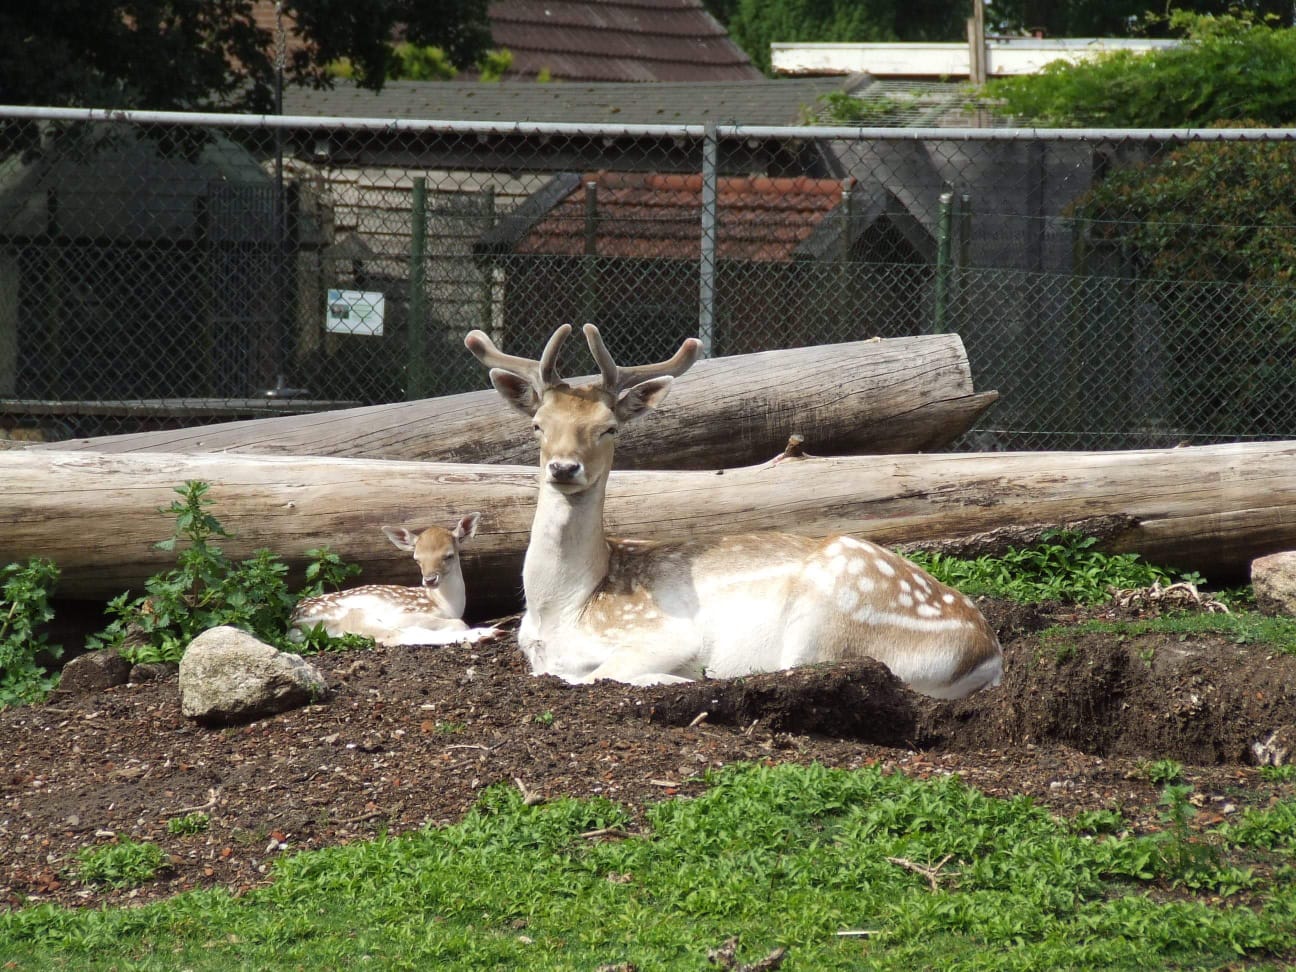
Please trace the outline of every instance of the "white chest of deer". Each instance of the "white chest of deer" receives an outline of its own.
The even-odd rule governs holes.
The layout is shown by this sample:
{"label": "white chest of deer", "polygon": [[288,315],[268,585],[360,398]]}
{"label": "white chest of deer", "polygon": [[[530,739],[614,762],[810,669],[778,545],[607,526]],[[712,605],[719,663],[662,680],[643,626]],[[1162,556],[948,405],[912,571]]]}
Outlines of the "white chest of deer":
{"label": "white chest of deer", "polygon": [[576,683],[608,678],[639,684],[739,675],[867,656],[880,660],[915,690],[941,698],[959,698],[999,681],[1003,659],[995,634],[969,599],[890,550],[849,536],[815,539],[791,534],[761,533],[675,543],[639,542],[606,538],[602,523],[617,429],[660,404],[674,379],[695,361],[699,344],[690,338],[671,360],[661,364],[620,369],[611,359],[595,327],[586,324],[585,335],[602,375],[602,384],[572,388],[557,378],[556,352],[572,329],[566,324],[551,337],[539,362],[501,353],[480,330],[470,333],[465,344],[489,368],[492,384],[511,405],[531,417],[540,445],[540,489],[523,574],[527,608],[518,637],[534,673],[550,673]]}
{"label": "white chest of deer", "polygon": [[289,638],[301,641],[301,631],[321,624],[332,637],[354,634],[370,637],[382,645],[442,644],[466,639],[470,630],[462,618],[466,605],[466,591],[460,563],[461,544],[475,534],[480,514],[472,512],[451,529],[434,526],[416,532],[404,527],[381,527],[394,546],[411,553],[421,572],[422,586],[366,585],[302,600],[293,611]]}

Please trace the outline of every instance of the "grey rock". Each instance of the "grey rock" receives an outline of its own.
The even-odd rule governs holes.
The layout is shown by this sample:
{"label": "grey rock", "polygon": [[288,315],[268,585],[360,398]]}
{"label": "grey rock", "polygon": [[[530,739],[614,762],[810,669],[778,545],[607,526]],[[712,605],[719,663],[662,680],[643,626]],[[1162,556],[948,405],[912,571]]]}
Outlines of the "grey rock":
{"label": "grey rock", "polygon": [[279,651],[238,628],[223,626],[208,630],[193,640],[186,650],[179,667],[179,686],[182,713],[187,717],[208,725],[226,725],[243,723],[325,699],[328,694],[327,683],[317,669],[299,656]]}

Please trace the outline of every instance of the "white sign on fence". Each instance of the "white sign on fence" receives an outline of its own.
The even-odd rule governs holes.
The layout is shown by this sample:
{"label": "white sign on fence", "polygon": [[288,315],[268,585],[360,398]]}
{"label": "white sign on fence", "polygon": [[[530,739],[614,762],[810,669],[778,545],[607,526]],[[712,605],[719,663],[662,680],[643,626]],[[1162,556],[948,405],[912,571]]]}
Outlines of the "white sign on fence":
{"label": "white sign on fence", "polygon": [[325,330],[330,333],[372,336],[382,336],[385,304],[385,295],[381,292],[368,292],[329,289],[327,295]]}

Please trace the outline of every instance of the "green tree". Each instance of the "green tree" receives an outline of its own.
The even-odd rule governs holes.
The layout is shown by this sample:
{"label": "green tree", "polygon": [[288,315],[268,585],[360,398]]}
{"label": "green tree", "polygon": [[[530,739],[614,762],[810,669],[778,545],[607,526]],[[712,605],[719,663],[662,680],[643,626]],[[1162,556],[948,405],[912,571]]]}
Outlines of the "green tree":
{"label": "green tree", "polygon": [[[1166,17],[1147,19],[1147,12],[1163,4],[1152,4],[1144,0],[995,0],[987,9],[987,17],[996,29],[1008,32],[1041,29],[1050,37],[1087,37],[1172,36],[1176,33]],[[1185,13],[1222,15],[1231,13],[1263,19],[1270,16],[1281,18],[1282,23],[1291,25],[1293,9],[1289,0],[1174,0],[1174,8]]]}
{"label": "green tree", "polygon": [[[257,27],[251,0],[49,0],[43,4],[9,3],[0,8],[0,103],[165,109],[218,109],[264,112],[271,110],[276,70],[274,32]],[[344,59],[355,65],[362,84],[380,88],[396,58],[391,42],[396,26],[411,44],[439,47],[451,64],[471,64],[488,49],[490,37],[485,0],[286,0],[284,8],[306,46],[291,52],[284,67],[287,84],[327,84],[329,64]]]}
{"label": "green tree", "polygon": [[1204,126],[1221,120],[1248,118],[1270,125],[1285,125],[1296,119],[1296,29],[1274,27],[1230,15],[1211,17],[1176,14],[1169,19],[1173,26],[1188,33],[1182,47],[1142,54],[1118,51],[1074,64],[1055,62],[1039,73],[991,81],[986,90],[1010,112],[1047,126],[1180,127]]}

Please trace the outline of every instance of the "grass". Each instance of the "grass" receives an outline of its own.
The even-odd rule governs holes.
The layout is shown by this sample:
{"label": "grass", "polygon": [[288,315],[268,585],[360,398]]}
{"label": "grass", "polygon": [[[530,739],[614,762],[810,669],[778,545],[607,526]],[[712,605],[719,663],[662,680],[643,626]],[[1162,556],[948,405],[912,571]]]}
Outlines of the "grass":
{"label": "grass", "polygon": [[1252,610],[1227,614],[1189,613],[1172,613],[1157,617],[1128,621],[1089,620],[1043,631],[1040,636],[1042,644],[1054,644],[1061,651],[1068,639],[1088,633],[1108,634],[1126,638],[1134,638],[1151,633],[1181,637],[1184,641],[1204,635],[1218,635],[1238,644],[1262,644],[1289,654],[1296,654],[1296,618],[1266,616]]}
{"label": "grass", "polygon": [[[0,951],[16,969],[311,969],[315,968],[592,970],[604,965],[693,972],[707,967],[707,951],[736,935],[739,963],[755,963],[779,946],[789,949],[783,969],[1137,969],[1222,966],[1240,960],[1273,967],[1296,952],[1296,883],[1283,868],[1296,834],[1296,813],[1282,803],[1214,838],[1212,859],[1191,861],[1198,873],[1225,875],[1200,893],[1179,878],[1178,832],[1128,837],[1115,810],[1074,822],[1058,820],[1026,799],[992,800],[951,777],[922,782],[872,769],[846,772],[817,766],[741,767],[714,774],[704,795],[655,805],[641,826],[611,802],[565,800],[528,807],[514,788],[491,788],[470,815],[454,826],[288,857],[277,863],[273,885],[237,899],[222,891],[192,892],[158,904],[128,909],[67,910],[46,906],[0,915]],[[1227,886],[1238,856],[1270,855],[1279,862],[1273,882],[1253,880],[1244,903]],[[621,839],[582,837],[596,829],[613,829]]]}

